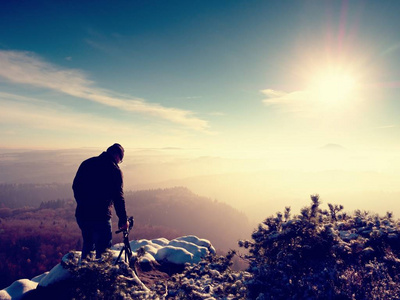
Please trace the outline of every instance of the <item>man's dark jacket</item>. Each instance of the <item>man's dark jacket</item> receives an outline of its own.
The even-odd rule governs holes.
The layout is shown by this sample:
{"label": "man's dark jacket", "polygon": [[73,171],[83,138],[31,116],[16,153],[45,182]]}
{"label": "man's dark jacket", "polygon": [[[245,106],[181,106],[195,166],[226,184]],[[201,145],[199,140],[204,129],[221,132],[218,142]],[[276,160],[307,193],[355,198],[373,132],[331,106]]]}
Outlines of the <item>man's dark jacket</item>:
{"label": "man's dark jacket", "polygon": [[127,220],[123,190],[123,177],[120,168],[109,153],[103,152],[101,155],[87,159],[80,166],[74,179],[72,187],[77,204],[76,215],[77,220],[84,221],[96,221],[109,220],[113,214],[111,210],[113,203],[119,220],[119,227],[123,226]]}

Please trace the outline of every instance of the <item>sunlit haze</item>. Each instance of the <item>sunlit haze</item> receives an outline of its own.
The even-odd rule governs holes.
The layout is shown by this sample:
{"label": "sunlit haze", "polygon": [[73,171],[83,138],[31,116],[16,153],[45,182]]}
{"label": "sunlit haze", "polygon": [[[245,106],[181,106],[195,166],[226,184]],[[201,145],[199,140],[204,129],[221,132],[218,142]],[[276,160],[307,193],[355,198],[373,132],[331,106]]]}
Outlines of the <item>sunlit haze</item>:
{"label": "sunlit haze", "polygon": [[324,74],[319,74],[314,83],[315,87],[316,98],[323,102],[327,102],[334,105],[346,105],[356,96],[352,94],[355,89],[356,83],[353,77],[345,73],[335,72],[331,72]]}
{"label": "sunlit haze", "polygon": [[400,129],[399,124],[400,54],[400,1],[122,1],[118,3],[100,0],[94,3],[87,1],[3,1],[0,16],[0,183],[18,183],[71,182],[78,166],[83,159],[98,154],[116,141],[127,149],[123,165],[126,189],[141,189],[185,186],[197,194],[231,204],[257,221],[289,206],[299,208],[309,204],[309,194],[320,193],[322,202],[343,204],[349,211],[358,208],[383,213],[390,210],[400,217]]}

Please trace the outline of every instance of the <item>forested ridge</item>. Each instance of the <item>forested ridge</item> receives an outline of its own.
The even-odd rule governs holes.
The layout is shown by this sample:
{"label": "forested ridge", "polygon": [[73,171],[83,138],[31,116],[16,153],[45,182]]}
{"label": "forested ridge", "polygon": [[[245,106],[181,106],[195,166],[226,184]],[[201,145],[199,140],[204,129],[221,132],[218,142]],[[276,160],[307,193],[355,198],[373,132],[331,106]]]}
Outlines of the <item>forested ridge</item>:
{"label": "forested ridge", "polygon": [[15,208],[27,207],[36,208],[43,202],[51,201],[58,199],[69,199],[73,197],[72,189],[70,184],[63,184],[52,183],[48,184],[0,184],[0,207]]}
{"label": "forested ridge", "polygon": [[[50,185],[0,185],[0,289],[20,278],[30,278],[49,270],[59,262],[62,256],[72,250],[81,250],[81,233],[75,221],[75,201],[70,198],[62,199],[65,186],[52,184]],[[227,205],[217,201],[195,195],[185,188],[173,188],[131,192],[126,192],[126,199],[127,213],[135,217],[135,227],[131,234],[130,239],[150,239],[162,237],[169,239],[188,234],[195,234],[210,240],[217,248],[225,250],[236,246],[239,239],[244,238],[252,232],[246,216]],[[18,195],[22,197],[8,208],[7,196],[15,200]],[[113,235],[113,243],[121,242],[121,235]],[[49,200],[59,189],[61,198],[56,197]],[[117,228],[117,218],[113,216],[113,228]]]}

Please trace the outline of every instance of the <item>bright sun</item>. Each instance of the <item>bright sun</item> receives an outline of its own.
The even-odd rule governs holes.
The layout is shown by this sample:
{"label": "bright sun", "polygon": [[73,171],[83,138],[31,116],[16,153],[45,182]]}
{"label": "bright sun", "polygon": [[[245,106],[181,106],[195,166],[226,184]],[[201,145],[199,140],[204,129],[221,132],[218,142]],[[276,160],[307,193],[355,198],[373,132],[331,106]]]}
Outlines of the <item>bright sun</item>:
{"label": "bright sun", "polygon": [[353,76],[345,72],[339,71],[332,71],[320,74],[314,78],[311,85],[311,89],[318,102],[322,102],[331,105],[341,105],[348,101],[351,101],[354,96],[354,94],[356,87],[356,82]]}

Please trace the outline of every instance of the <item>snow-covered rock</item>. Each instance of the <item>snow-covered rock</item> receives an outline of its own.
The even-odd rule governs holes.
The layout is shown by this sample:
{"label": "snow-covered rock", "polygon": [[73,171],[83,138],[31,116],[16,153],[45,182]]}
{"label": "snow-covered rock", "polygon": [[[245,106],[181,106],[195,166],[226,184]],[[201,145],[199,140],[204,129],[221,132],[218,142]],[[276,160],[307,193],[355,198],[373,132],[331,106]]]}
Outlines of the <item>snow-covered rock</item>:
{"label": "snow-covered rock", "polygon": [[7,288],[0,291],[0,300],[7,300],[11,299],[14,300],[18,300],[22,298],[23,294],[27,293],[27,292],[36,288],[38,284],[38,283],[31,280],[25,279],[21,279],[16,281],[8,287]]}
{"label": "snow-covered rock", "polygon": [[185,241],[203,247],[207,248],[210,252],[210,254],[214,254],[216,253],[215,249],[209,241],[205,239],[201,239],[196,236],[192,235],[187,235],[189,236],[185,236],[174,239],[176,240]]}
{"label": "snow-covered rock", "polygon": [[39,286],[46,287],[60,281],[70,278],[71,276],[70,272],[61,266],[61,264],[57,264],[50,272],[39,281]]}
{"label": "snow-covered rock", "polygon": [[161,246],[165,246],[168,245],[169,241],[168,239],[164,238],[160,238],[151,240],[153,242],[151,243],[157,244]]}
{"label": "snow-covered rock", "polygon": [[185,249],[180,247],[176,247],[168,245],[159,250],[156,255],[155,258],[157,261],[163,263],[163,262],[167,262],[180,265],[181,264],[183,264],[187,262],[189,263],[193,263],[193,261],[194,255]]}
{"label": "snow-covered rock", "polygon": [[[150,240],[143,239],[130,242],[130,246],[133,252],[137,252],[139,249],[143,249],[146,255],[139,257],[139,263],[149,263],[156,261],[159,263],[171,263],[175,264],[196,263],[209,254],[215,254],[216,252],[210,241],[198,238],[197,236],[190,235],[188,236],[183,236],[170,241],[168,239],[162,238]],[[114,254],[117,258],[118,252],[123,248],[124,244],[120,243],[113,246],[111,250],[118,251]]]}
{"label": "snow-covered rock", "polygon": [[42,274],[35,277],[30,280],[37,283],[38,283],[46,276],[48,276],[46,275],[50,272],[46,272]]}
{"label": "snow-covered rock", "polygon": [[186,250],[192,254],[193,256],[193,263],[197,263],[204,257],[209,253],[208,249],[204,247],[195,245],[195,244],[182,240],[172,240],[169,244],[169,246],[172,246],[176,248],[182,248]]}

